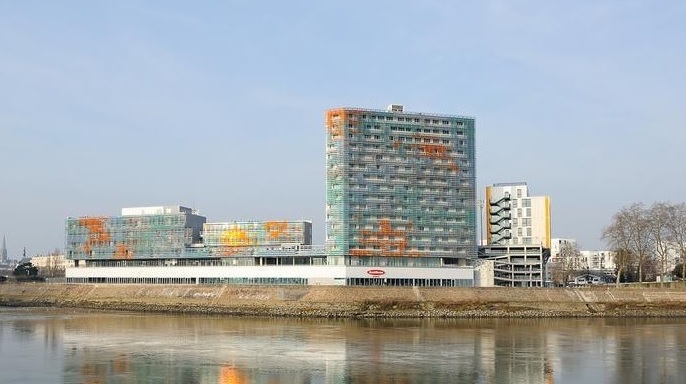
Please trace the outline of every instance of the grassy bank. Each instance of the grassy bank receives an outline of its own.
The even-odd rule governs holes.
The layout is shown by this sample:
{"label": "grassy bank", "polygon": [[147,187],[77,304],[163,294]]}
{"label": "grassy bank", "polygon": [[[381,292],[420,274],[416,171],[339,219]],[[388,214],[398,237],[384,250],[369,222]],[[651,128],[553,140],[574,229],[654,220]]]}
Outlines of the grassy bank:
{"label": "grassy bank", "polygon": [[244,316],[337,317],[356,318],[483,317],[686,317],[686,289],[657,287],[637,289],[633,287],[571,288],[448,288],[410,287],[250,286],[112,285],[83,285],[27,283],[0,284],[0,306],[45,306],[137,311],[221,314]]}

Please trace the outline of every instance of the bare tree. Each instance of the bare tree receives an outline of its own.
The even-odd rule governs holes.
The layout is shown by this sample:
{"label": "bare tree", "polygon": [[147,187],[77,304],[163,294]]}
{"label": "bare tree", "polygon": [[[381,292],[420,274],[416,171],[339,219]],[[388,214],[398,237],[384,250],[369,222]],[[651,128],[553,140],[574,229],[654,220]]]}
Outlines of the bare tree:
{"label": "bare tree", "polygon": [[639,282],[643,282],[643,267],[649,262],[648,258],[652,257],[654,247],[650,231],[650,226],[647,211],[642,203],[635,203],[621,210],[627,213],[630,232],[629,250],[635,255],[638,269],[638,278]]}
{"label": "bare tree", "polygon": [[575,242],[567,242],[562,244],[560,250],[560,254],[563,259],[569,260],[568,264],[571,271],[579,271],[583,269],[587,269],[587,266],[584,265],[581,260],[581,253],[578,246]]}
{"label": "bare tree", "polygon": [[576,243],[566,242],[561,244],[559,254],[557,254],[551,266],[551,274],[554,282],[559,285],[566,285],[571,279],[572,272],[578,271],[582,269],[580,261],[580,252]]}
{"label": "bare tree", "polygon": [[63,259],[64,257],[58,248],[55,248],[53,251],[44,256],[45,261],[39,272],[43,277],[63,277],[65,274]]}
{"label": "bare tree", "polygon": [[[683,266],[686,261],[686,203],[679,203],[681,204],[672,205],[668,213],[669,217],[667,221],[667,226],[670,233],[670,239],[679,255]],[[686,268],[681,267],[682,279],[686,280]]]}
{"label": "bare tree", "polygon": [[[647,212],[647,216],[648,230],[651,242],[654,246],[655,252],[657,256],[657,272],[660,276],[660,280],[663,284],[665,280],[665,274],[668,268],[668,259],[671,248],[671,232],[669,228],[670,214],[672,207],[669,203],[659,202],[653,204]],[[645,265],[641,265],[642,272]]]}
{"label": "bare tree", "polygon": [[614,252],[614,257],[615,265],[617,266],[616,285],[619,285],[622,274],[630,275],[631,274],[629,269],[634,263],[635,258],[631,251],[624,249],[616,249]]}
{"label": "bare tree", "polygon": [[568,273],[563,261],[561,260],[557,260],[550,263],[550,273],[553,283],[557,286],[564,286],[567,280]]}
{"label": "bare tree", "polygon": [[615,263],[617,266],[616,284],[619,285],[620,277],[625,270],[630,266],[634,259],[631,250],[632,235],[630,222],[631,216],[628,211],[624,208],[613,216],[611,224],[603,230],[602,237],[609,245],[615,256]]}

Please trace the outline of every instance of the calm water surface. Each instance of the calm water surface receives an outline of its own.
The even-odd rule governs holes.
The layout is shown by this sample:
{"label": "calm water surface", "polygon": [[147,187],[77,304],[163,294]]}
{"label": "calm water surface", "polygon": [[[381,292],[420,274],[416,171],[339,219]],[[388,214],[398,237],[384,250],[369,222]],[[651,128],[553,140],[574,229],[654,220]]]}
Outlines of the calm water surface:
{"label": "calm water surface", "polygon": [[0,308],[0,383],[352,383],[686,383],[686,319],[643,319],[446,320],[387,321],[262,319],[98,312],[84,310]]}

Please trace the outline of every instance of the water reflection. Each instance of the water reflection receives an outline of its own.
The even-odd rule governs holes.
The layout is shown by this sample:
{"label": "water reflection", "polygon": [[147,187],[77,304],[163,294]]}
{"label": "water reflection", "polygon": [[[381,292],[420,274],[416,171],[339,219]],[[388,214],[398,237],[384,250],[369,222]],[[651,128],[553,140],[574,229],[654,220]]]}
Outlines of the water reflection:
{"label": "water reflection", "polygon": [[126,383],[429,383],[452,382],[479,383],[660,383],[681,382],[686,372],[686,320],[547,319],[541,320],[361,320],[240,319],[236,318],[0,308],[0,368],[7,373],[0,382]]}

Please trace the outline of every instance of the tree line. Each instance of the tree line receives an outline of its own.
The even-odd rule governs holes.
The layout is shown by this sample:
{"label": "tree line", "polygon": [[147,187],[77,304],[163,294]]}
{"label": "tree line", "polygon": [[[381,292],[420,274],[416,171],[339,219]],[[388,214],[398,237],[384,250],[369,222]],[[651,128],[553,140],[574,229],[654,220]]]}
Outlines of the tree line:
{"label": "tree line", "polygon": [[[672,274],[686,278],[686,271],[684,267],[684,260],[686,256],[686,203],[673,204],[666,202],[655,202],[650,207],[638,202],[622,208],[613,217],[610,225],[604,229],[602,237],[608,244],[614,253],[614,259],[617,270],[617,283],[622,276],[626,281],[636,281],[640,282],[652,280],[659,275],[664,282],[666,274]],[[674,268],[669,270],[670,260],[677,258],[681,262]]]}

